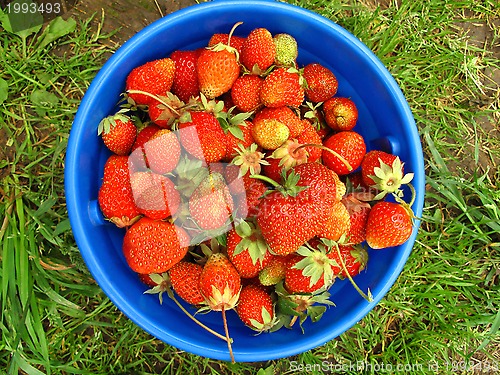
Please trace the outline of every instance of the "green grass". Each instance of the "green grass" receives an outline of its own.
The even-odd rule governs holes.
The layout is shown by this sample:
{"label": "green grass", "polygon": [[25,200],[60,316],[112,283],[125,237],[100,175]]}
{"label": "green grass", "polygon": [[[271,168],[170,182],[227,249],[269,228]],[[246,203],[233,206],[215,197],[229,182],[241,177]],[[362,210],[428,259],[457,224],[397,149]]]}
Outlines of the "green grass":
{"label": "green grass", "polygon": [[[321,347],[293,357],[266,363],[233,365],[184,353],[153,338],[136,326],[116,309],[91,278],[80,257],[72,236],[65,205],[63,178],[65,150],[72,121],[80,100],[95,74],[115,47],[89,20],[53,25],[52,34],[40,31],[24,37],[0,29],[0,89],[3,81],[8,82],[8,98],[0,96],[1,149],[0,173],[1,309],[0,368],[9,374],[186,374],[266,374],[317,374],[325,372],[352,373],[383,373],[384,368],[401,365],[415,373],[473,373],[473,369],[462,370],[464,362],[477,369],[500,364],[500,199],[499,90],[488,78],[488,70],[500,68],[492,50],[500,41],[498,30],[486,44],[475,45],[461,27],[464,21],[490,25],[500,17],[500,10],[494,1],[403,1],[402,5],[376,9],[357,1],[289,1],[313,10],[337,22],[358,37],[379,56],[402,88],[416,119],[426,158],[427,191],[423,219],[415,247],[399,279],[377,308],[345,334]],[[359,372],[357,364],[366,364]]]}

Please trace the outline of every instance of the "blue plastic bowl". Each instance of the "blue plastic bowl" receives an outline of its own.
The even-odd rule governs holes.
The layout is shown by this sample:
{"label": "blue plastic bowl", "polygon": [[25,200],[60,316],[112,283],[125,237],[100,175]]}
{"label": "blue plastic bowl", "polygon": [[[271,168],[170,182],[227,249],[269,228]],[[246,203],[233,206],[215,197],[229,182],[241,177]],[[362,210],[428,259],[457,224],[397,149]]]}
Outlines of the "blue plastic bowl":
{"label": "blue plastic bowl", "polygon": [[[255,27],[266,27],[273,33],[285,32],[295,36],[299,46],[299,64],[318,62],[330,68],[337,76],[339,83],[338,95],[351,97],[359,108],[359,122],[356,129],[365,137],[369,149],[381,149],[398,154],[405,163],[406,172],[415,172],[413,183],[418,194],[413,207],[416,215],[421,217],[424,194],[424,171],[421,144],[411,111],[396,82],[376,56],[354,36],[333,22],[314,13],[292,5],[269,1],[217,1],[197,5],[178,11],[151,24],[125,43],[106,63],[93,81],[82,101],[71,130],[66,157],[65,184],[69,217],[77,244],[92,275],[106,294],[121,311],[140,327],[167,344],[198,355],[223,360],[230,360],[226,343],[203,330],[190,321],[167,297],[160,306],[157,296],[143,294],[145,287],[127,265],[122,254],[121,247],[124,231],[106,222],[98,208],[97,197],[103,171],[103,165],[109,154],[97,134],[97,127],[102,118],[114,112],[127,75],[133,68],[151,60],[167,56],[176,49],[189,49],[205,46],[212,33],[229,31],[236,21],[244,22],[236,31],[244,36]],[[371,251],[368,269],[355,279],[362,290],[371,289],[374,301],[370,303],[361,297],[347,281],[338,282],[330,289],[335,307],[330,307],[318,323],[304,323],[305,334],[297,327],[257,336],[239,321],[233,310],[228,315],[230,333],[234,340],[233,348],[236,361],[263,361],[291,356],[322,345],[340,335],[365,317],[387,293],[401,272],[414,244],[417,231],[416,227],[411,238],[401,246],[380,251]],[[220,312],[197,316],[205,323],[219,332],[223,332]]]}

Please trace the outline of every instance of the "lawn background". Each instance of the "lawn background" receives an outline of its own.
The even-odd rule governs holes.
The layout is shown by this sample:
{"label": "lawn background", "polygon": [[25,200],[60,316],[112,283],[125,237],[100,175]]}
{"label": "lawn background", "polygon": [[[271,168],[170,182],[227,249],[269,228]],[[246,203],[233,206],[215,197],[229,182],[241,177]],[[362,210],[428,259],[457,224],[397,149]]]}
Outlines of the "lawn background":
{"label": "lawn background", "polygon": [[[427,190],[423,219],[415,247],[398,281],[376,309],[346,333],[323,346],[290,358],[262,363],[233,365],[181,352],[148,335],[119,312],[96,285],[82,261],[73,239],[66,212],[63,179],[65,149],[71,124],[83,94],[102,64],[119,45],[126,29],[109,31],[105,11],[92,14],[72,13],[72,17],[54,20],[49,27],[14,33],[10,32],[4,18],[0,32],[0,196],[1,315],[0,373],[17,374],[308,374],[325,373],[324,365],[366,364],[363,370],[349,368],[341,373],[382,373],[384,365],[403,366],[412,373],[494,373],[494,367],[500,367],[500,238],[499,141],[500,103],[499,74],[500,9],[496,1],[464,1],[422,0],[393,2],[319,1],[288,1],[322,14],[349,30],[374,51],[397,80],[412,109],[420,133],[426,159]],[[154,1],[146,5],[155,12]]]}

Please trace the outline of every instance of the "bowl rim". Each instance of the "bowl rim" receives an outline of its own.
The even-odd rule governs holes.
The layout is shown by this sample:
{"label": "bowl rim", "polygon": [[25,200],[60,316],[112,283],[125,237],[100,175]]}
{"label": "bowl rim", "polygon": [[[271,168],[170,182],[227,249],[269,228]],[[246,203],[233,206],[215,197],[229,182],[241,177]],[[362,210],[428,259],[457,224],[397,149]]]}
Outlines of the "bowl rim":
{"label": "bowl rim", "polygon": [[[103,66],[90,85],[80,105],[71,130],[66,155],[66,166],[75,166],[79,148],[74,140],[78,139],[83,129],[82,119],[92,110],[94,92],[98,92],[105,81],[107,74],[121,64],[122,60],[140,43],[144,35],[158,33],[168,23],[177,22],[192,13],[206,12],[223,7],[260,6],[288,12],[299,18],[306,17],[327,27],[332,29],[355,46],[375,67],[397,104],[406,123],[410,125],[414,150],[417,154],[414,169],[422,172],[415,174],[414,184],[416,189],[422,193],[417,195],[413,208],[416,216],[420,217],[423,209],[425,177],[422,148],[414,119],[410,108],[397,83],[387,69],[371,50],[351,33],[332,21],[314,12],[291,4],[265,0],[242,0],[237,2],[225,0],[218,0],[190,6],[174,12],[148,25],[123,44],[109,59]],[[103,282],[103,266],[97,263],[90,252],[90,243],[84,234],[79,232],[83,220],[88,220],[83,213],[79,212],[76,194],[71,194],[77,190],[78,180],[73,169],[65,168],[65,178],[66,198],[71,226],[75,232],[75,239],[86,264],[95,279],[110,300],[133,322],[149,333],[180,349],[199,355],[216,359],[228,360],[230,355],[205,347],[194,346],[180,337],[170,336],[165,340],[164,331],[159,331],[157,327],[147,325],[143,318],[128,302],[123,299],[112,285]],[[322,345],[338,336],[349,329],[366,316],[388,292],[399,276],[412,250],[420,223],[417,218],[412,234],[407,243],[411,244],[399,259],[394,269],[384,277],[385,282],[373,295],[373,301],[364,303],[342,326],[326,332],[320,337],[316,337],[314,343],[306,340],[298,345],[291,344],[284,348],[269,347],[256,353],[251,351],[235,350],[235,355],[238,361],[259,361],[276,359],[291,356]]]}

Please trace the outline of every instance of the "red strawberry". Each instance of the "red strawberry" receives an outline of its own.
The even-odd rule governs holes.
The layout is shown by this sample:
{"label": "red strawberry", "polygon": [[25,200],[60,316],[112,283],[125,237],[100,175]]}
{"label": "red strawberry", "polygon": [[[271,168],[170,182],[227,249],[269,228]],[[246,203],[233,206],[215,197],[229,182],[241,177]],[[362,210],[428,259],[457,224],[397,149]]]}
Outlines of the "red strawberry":
{"label": "red strawberry", "polygon": [[347,233],[347,239],[350,244],[358,244],[366,240],[366,225],[368,217],[371,207],[369,203],[358,200],[354,194],[350,193],[342,199],[342,202],[346,207],[350,217],[350,225],[349,230]]}
{"label": "red strawberry", "polygon": [[238,301],[241,289],[241,279],[237,271],[226,256],[221,253],[213,253],[208,259],[203,268],[200,279],[200,290],[209,309],[215,311],[221,311],[224,325],[229,352],[233,363],[234,363],[234,357],[232,352],[231,341],[228,330],[225,312],[227,310],[233,309],[236,305]]}
{"label": "red strawberry", "polygon": [[263,108],[255,114],[253,122],[257,123],[265,119],[274,119],[284,124],[288,127],[289,131],[289,138],[296,138],[304,131],[305,127],[304,123],[300,119],[296,113],[290,108],[286,106],[271,108]]}
{"label": "red strawberry", "polygon": [[222,175],[216,172],[211,172],[200,184],[193,193],[189,200],[189,210],[193,219],[200,228],[204,230],[218,229],[223,228],[229,223],[234,207],[233,200],[228,187]]}
{"label": "red strawberry", "polygon": [[223,253],[212,253],[203,268],[199,282],[201,292],[210,309],[216,311],[228,310],[235,307],[239,297],[241,286],[241,279],[236,269],[229,260]]}
{"label": "red strawberry", "polygon": [[119,227],[123,227],[128,226],[140,218],[140,213],[135,203],[130,182],[130,175],[128,161],[128,156],[111,155],[106,162],[103,183],[98,192],[98,202],[103,215],[109,220]]}
{"label": "red strawberry", "polygon": [[261,89],[260,98],[263,104],[268,107],[280,107],[284,106],[299,107],[304,100],[304,90],[300,82],[300,76],[294,69],[276,68],[265,78]]}
{"label": "red strawberry", "polygon": [[154,100],[149,104],[148,109],[148,115],[152,122],[159,126],[163,128],[171,129],[175,121],[181,117],[185,103],[176,96],[170,92],[168,92],[164,95],[158,95],[156,100]]}
{"label": "red strawberry", "polygon": [[325,280],[322,273],[316,280],[312,280],[312,277],[303,274],[303,269],[297,267],[298,263],[304,260],[305,257],[295,254],[288,259],[286,268],[285,277],[285,286],[286,290],[290,293],[313,293],[317,291],[325,285]]}
{"label": "red strawberry", "polygon": [[263,165],[262,170],[263,170],[263,174],[270,178],[276,182],[281,184],[283,170],[286,168],[281,164],[281,159],[272,157],[273,153],[269,152],[266,155],[266,160],[268,163],[267,165]]}
{"label": "red strawberry", "polygon": [[225,134],[216,118],[212,113],[204,112],[190,111],[190,121],[179,122],[179,135],[181,143],[188,153],[201,160],[210,163],[219,161],[225,156],[226,152]]}
{"label": "red strawberry", "polygon": [[154,173],[165,174],[173,171],[179,162],[181,151],[180,143],[175,133],[167,129],[162,129],[154,134],[144,145],[144,151],[147,163],[149,167]]}
{"label": "red strawberry", "polygon": [[[348,277],[346,271],[348,272],[351,277],[355,276],[365,269],[366,265],[368,261],[368,255],[367,251],[363,248],[359,246],[349,246],[339,245],[338,252],[335,246],[331,248],[329,254],[328,252],[328,257],[336,262],[336,266],[332,266],[334,274],[343,277]],[[342,257],[342,261],[341,261],[339,256],[339,252]],[[344,263],[346,269],[345,271],[342,262]]]}
{"label": "red strawberry", "polygon": [[245,217],[255,217],[258,211],[258,207],[261,199],[268,189],[266,185],[261,181],[254,179],[250,179],[252,180],[249,185],[242,194],[238,194],[236,197],[236,209],[240,216]]}
{"label": "red strawberry", "polygon": [[192,305],[201,305],[204,301],[204,296],[201,294],[199,282],[203,268],[201,265],[194,263],[181,260],[181,261],[176,264],[168,271],[171,283],[174,290],[183,300]]}
{"label": "red strawberry", "polygon": [[[267,245],[261,235],[259,230],[253,225],[247,222],[243,222],[236,227],[230,230],[227,234],[227,243],[226,248],[228,257],[231,262],[238,271],[239,275],[243,278],[252,278],[257,276],[260,271],[268,264],[272,257]],[[242,227],[246,228],[243,231]]]}
{"label": "red strawberry", "polygon": [[239,166],[232,164],[228,164],[223,171],[224,177],[228,185],[230,191],[232,195],[235,195],[245,193],[246,189],[256,180],[250,177],[250,171],[247,171],[245,174],[241,175],[241,170]]}
{"label": "red strawberry", "polygon": [[198,80],[200,92],[208,98],[213,99],[229,91],[238,77],[240,72],[240,68],[235,54],[224,47],[217,48],[224,45],[218,45],[208,49],[204,49],[198,58],[197,63]]}
{"label": "red strawberry", "polygon": [[240,56],[241,63],[251,72],[255,74],[260,74],[270,67],[274,62],[276,55],[276,48],[274,43],[272,34],[266,28],[256,28],[249,33],[242,46]]}
{"label": "red strawberry", "polygon": [[324,102],[323,109],[325,121],[329,127],[336,131],[348,131],[353,129],[356,124],[358,117],[358,110],[353,100],[343,97],[333,97]]}
{"label": "red strawberry", "polygon": [[[366,146],[363,138],[359,133],[352,131],[344,131],[332,135],[326,140],[323,145],[337,154],[335,154],[325,150],[323,150],[322,155],[323,163],[339,175],[344,175],[349,173],[359,167],[366,153]],[[346,165],[345,161],[349,164],[350,168]],[[343,157],[343,160],[337,156]]]}
{"label": "red strawberry", "polygon": [[341,238],[342,235],[346,235],[350,227],[350,216],[344,204],[339,201],[334,201],[330,216],[327,219],[325,225],[318,234],[319,237],[337,241]]}
{"label": "red strawberry", "polygon": [[[158,95],[165,95],[171,88],[173,82],[175,71],[175,64],[173,60],[169,58],[165,58],[157,60],[150,61],[132,70],[127,77],[126,82],[126,91],[134,90],[143,91],[148,93],[153,96]],[[155,101],[154,97],[140,93],[128,93],[129,97],[138,105],[149,105]]]}
{"label": "red strawberry", "polygon": [[[306,119],[302,120],[304,130],[298,137],[297,139],[300,144],[305,144],[322,145],[322,140],[315,127]],[[312,146],[309,146],[304,148],[308,155],[308,162],[313,162],[317,161],[321,158],[322,152],[321,148]]]}
{"label": "red strawberry", "polygon": [[285,255],[295,252],[298,248],[317,234],[323,226],[335,197],[335,181],[327,168],[318,163],[305,163],[291,169],[282,186],[277,186],[275,190],[264,196],[259,205],[256,219],[264,238],[274,253],[280,255]]}
{"label": "red strawberry", "polygon": [[269,331],[278,322],[275,318],[273,301],[270,295],[261,287],[254,285],[246,285],[241,290],[238,304],[236,308],[236,311],[239,317],[246,326],[258,332],[262,332]]}
{"label": "red strawberry", "polygon": [[161,129],[158,125],[154,124],[148,124],[148,125],[141,129],[138,133],[136,139],[132,148],[132,152],[133,151],[139,148],[142,148],[147,141],[159,130]]}
{"label": "red strawberry", "polygon": [[260,96],[260,91],[263,83],[263,79],[257,75],[242,75],[236,79],[231,89],[231,97],[234,104],[241,112],[251,112],[257,109],[261,105]]}
{"label": "red strawberry", "polygon": [[369,246],[374,249],[381,249],[400,245],[407,241],[411,235],[413,227],[413,214],[410,208],[405,204],[383,201],[379,201],[371,208],[366,225],[366,240]]}
{"label": "red strawberry", "polygon": [[190,98],[198,96],[199,92],[199,88],[198,77],[196,69],[197,60],[202,50],[203,49],[198,49],[194,50],[190,50],[184,51],[176,50],[169,56],[175,63],[175,72],[171,91],[176,95],[184,102],[188,102]]}
{"label": "red strawberry", "polygon": [[250,147],[254,142],[252,134],[252,129],[253,125],[251,121],[247,120],[240,120],[243,116],[241,117],[229,115],[228,120],[227,127],[224,128],[226,149],[226,153],[223,160],[227,161],[231,161],[234,157],[238,155],[238,151]]}
{"label": "red strawberry", "polygon": [[308,202],[308,204],[317,205],[322,208],[323,212],[318,217],[328,217],[332,206],[337,196],[336,179],[334,174],[326,167],[319,163],[305,163],[296,166],[292,169],[300,178],[297,184],[299,186],[307,187],[301,194],[300,198]]}
{"label": "red strawberry", "polygon": [[162,175],[151,172],[136,172],[131,175],[130,181],[135,202],[139,211],[150,218],[158,220],[166,219],[176,213],[180,205],[180,195],[173,183],[170,179]]}
{"label": "red strawberry", "polygon": [[217,44],[221,43],[225,45],[229,45],[229,46],[234,48],[239,52],[237,53],[241,54],[241,49],[243,44],[245,40],[245,38],[240,36],[231,35],[231,39],[229,41],[229,34],[221,33],[215,33],[217,34],[213,34],[209,41],[208,46],[211,47],[215,46]]}
{"label": "red strawberry", "polygon": [[129,154],[135,141],[137,134],[137,129],[131,118],[122,114],[115,114],[115,115],[104,118],[100,123],[98,127],[98,134],[102,136],[102,139],[106,147],[112,152],[118,155],[125,155]]}
{"label": "red strawberry", "polygon": [[162,221],[158,221],[145,217],[143,217],[128,229],[124,236],[123,245],[123,253],[128,264],[133,271],[144,274],[159,273],[165,272],[182,259],[187,254],[189,239],[185,231],[169,222]]}
{"label": "red strawberry", "polygon": [[375,175],[374,168],[380,168],[382,162],[388,166],[392,166],[393,163],[397,156],[392,154],[387,153],[383,151],[377,150],[373,150],[368,152],[367,152],[361,164],[361,170],[363,183],[368,186],[375,185],[375,181],[371,178]]}
{"label": "red strawberry", "polygon": [[335,76],[331,70],[317,63],[312,63],[305,66],[303,70],[303,76],[307,84],[305,92],[307,98],[314,103],[323,102],[329,99],[336,94],[338,86],[338,82]]}
{"label": "red strawberry", "polygon": [[361,172],[363,183],[381,192],[381,193],[376,196],[376,199],[380,199],[388,193],[396,193],[401,190],[401,186],[410,182],[413,177],[413,173],[404,174],[404,163],[402,163],[398,156],[381,151],[376,150],[372,150],[365,155],[361,164]]}

